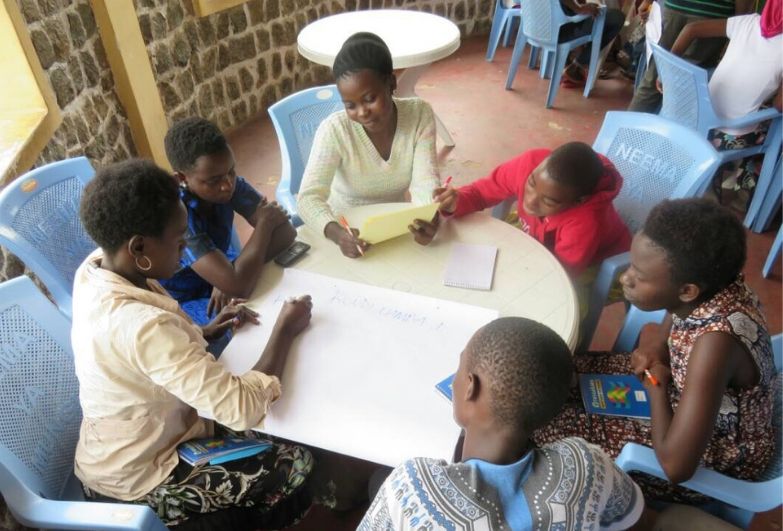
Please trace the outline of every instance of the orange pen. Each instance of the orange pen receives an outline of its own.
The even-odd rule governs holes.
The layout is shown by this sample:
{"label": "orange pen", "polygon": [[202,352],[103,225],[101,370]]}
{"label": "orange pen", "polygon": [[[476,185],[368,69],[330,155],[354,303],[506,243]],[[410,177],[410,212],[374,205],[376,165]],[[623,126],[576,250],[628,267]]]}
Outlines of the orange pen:
{"label": "orange pen", "polygon": [[[339,221],[340,225],[353,237],[354,235],[347,221],[344,217],[345,216],[340,216]],[[364,253],[360,245],[357,242],[356,247],[360,255],[364,256]]]}
{"label": "orange pen", "polygon": [[646,376],[654,386],[658,386],[659,385],[659,381],[652,374],[648,369],[647,370],[646,368],[644,372]]}

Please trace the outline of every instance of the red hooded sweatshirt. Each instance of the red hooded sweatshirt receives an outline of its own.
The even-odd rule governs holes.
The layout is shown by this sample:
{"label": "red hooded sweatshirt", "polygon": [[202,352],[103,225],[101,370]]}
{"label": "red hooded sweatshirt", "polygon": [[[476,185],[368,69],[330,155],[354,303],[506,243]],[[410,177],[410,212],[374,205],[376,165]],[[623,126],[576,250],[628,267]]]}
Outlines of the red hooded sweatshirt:
{"label": "red hooded sweatshirt", "polygon": [[[599,180],[594,192],[585,202],[562,211],[555,215],[543,218],[529,215],[520,206],[518,210],[522,229],[549,249],[573,277],[580,275],[585,269],[602,261],[606,258],[629,250],[631,239],[630,233],[611,203],[619,193],[623,180],[611,161],[599,154],[606,171]],[[493,206],[510,197],[516,197],[519,205],[523,203],[526,181],[535,168],[552,152],[547,149],[534,149],[498,166],[490,175],[458,189],[457,207],[453,215],[458,217]]]}

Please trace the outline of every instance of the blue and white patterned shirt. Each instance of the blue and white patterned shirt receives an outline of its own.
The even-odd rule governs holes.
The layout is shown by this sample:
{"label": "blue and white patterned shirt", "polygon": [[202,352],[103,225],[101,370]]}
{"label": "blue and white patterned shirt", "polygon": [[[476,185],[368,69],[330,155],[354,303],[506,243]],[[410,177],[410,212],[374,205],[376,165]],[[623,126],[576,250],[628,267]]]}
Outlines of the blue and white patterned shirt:
{"label": "blue and white patterned shirt", "polygon": [[520,461],[507,465],[495,465],[474,458],[463,463],[449,464],[442,460],[419,458],[408,461],[396,468],[384,483],[360,525],[358,531],[447,530],[451,531],[592,530],[624,530],[635,523],[642,513],[644,502],[640,489],[601,449],[579,438],[568,438],[530,451]]}

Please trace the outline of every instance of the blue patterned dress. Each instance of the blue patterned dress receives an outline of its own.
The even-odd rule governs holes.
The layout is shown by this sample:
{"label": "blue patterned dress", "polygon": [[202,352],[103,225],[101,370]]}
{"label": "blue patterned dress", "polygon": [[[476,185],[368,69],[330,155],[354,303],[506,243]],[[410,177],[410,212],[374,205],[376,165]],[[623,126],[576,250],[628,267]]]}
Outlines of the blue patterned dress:
{"label": "blue patterned dress", "polygon": [[641,515],[644,503],[639,487],[599,448],[579,438],[570,438],[531,450],[520,461],[507,465],[496,465],[474,458],[462,463],[448,464],[442,460],[419,458],[408,461],[396,468],[386,480],[359,526],[358,531],[447,530],[453,531],[590,530],[616,530],[629,528]]}

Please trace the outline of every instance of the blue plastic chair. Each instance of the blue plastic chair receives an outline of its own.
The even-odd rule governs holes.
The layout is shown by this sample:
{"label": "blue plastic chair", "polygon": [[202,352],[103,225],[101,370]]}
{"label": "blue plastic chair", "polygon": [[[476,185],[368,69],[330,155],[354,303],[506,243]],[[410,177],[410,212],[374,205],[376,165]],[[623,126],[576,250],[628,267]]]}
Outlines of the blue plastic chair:
{"label": "blue plastic chair", "polygon": [[71,316],[71,297],[74,273],[82,262],[97,246],[86,233],[79,218],[79,206],[83,188],[93,177],[94,171],[87,158],[79,157],[49,164],[33,170],[18,178],[0,192],[0,243],[21,260],[42,281],[62,311],[67,315]]}
{"label": "blue plastic chair", "polygon": [[[607,112],[601,129],[593,145],[594,150],[610,159],[624,179],[623,187],[614,202],[615,207],[633,235],[641,228],[651,209],[662,200],[699,196],[708,185],[719,165],[718,153],[707,140],[691,129],[658,116],[649,114],[613,111]],[[581,348],[588,348],[596,326],[612,285],[619,272],[627,268],[630,262],[630,253],[624,253],[604,260],[592,288],[587,314],[581,325]]]}
{"label": "blue plastic chair", "polygon": [[783,224],[778,231],[770,250],[762,270],[763,277],[767,278],[775,264],[780,258],[781,252],[783,252]]}
{"label": "blue plastic chair", "polygon": [[[781,476],[782,444],[781,416],[783,412],[781,401],[781,384],[783,376],[783,335],[779,334],[771,339],[776,367],[779,372],[771,390],[775,398],[772,416],[776,442],[776,448],[773,459],[760,481],[748,481],[735,479],[712,470],[700,467],[691,479],[680,485],[713,498],[718,503],[710,503],[704,508],[715,515],[743,528],[747,528],[754,513],[771,510],[781,505],[783,488],[783,477]],[[615,461],[623,471],[639,471],[666,480],[666,476],[659,464],[653,449],[636,443],[627,443]]]}
{"label": "blue plastic chair", "polygon": [[706,138],[710,131],[717,128],[739,128],[753,126],[772,119],[764,144],[739,150],[723,150],[718,152],[721,164],[759,154],[764,154],[764,160],[754,196],[748,208],[744,223],[746,227],[751,227],[757,216],[766,195],[775,177],[774,169],[781,152],[781,113],[773,108],[756,111],[740,118],[728,120],[717,116],[712,105],[708,85],[708,72],[704,69],[672,54],[656,44],[651,44],[656,65],[663,88],[662,108],[659,115],[696,130]]}
{"label": "blue plastic chair", "polygon": [[73,473],[74,456],[82,417],[70,340],[70,322],[43,295],[28,277],[22,276],[0,284],[0,419],[0,491],[14,517],[23,525],[35,528],[56,529],[123,530],[163,530],[167,529],[148,506],[130,504],[86,502],[79,483]]}
{"label": "blue plastic chair", "polygon": [[519,7],[521,0],[514,0],[514,7],[506,7],[504,0],[496,0],[496,2],[489,39],[486,57],[486,61],[493,61],[495,53],[502,36],[503,39],[503,47],[508,46],[509,37],[512,30],[514,19],[519,19],[521,11]]}
{"label": "blue plastic chair", "polygon": [[288,211],[295,227],[301,226],[303,222],[299,216],[296,201],[296,195],[299,190],[304,170],[308,160],[316,130],[323,120],[331,114],[345,108],[335,84],[307,89],[291,95],[272,105],[268,110],[273,123],[280,147],[282,163],[282,175],[276,190],[277,201]]}
{"label": "blue plastic chair", "polygon": [[[560,29],[563,25],[588,19],[589,15],[566,16],[559,1],[551,0],[526,0],[521,3],[521,21],[514,47],[505,88],[510,90],[520,62],[525,45],[530,44],[542,50],[544,54],[541,67],[543,76],[551,78],[546,104],[546,108],[551,108],[559,87],[560,81],[568,54],[571,50],[592,41],[591,56],[587,82],[583,93],[584,97],[588,97],[594,85],[597,75],[601,40],[607,8],[602,7],[598,15],[593,21],[591,34],[562,43],[558,42]],[[531,51],[531,63],[535,60]]]}

